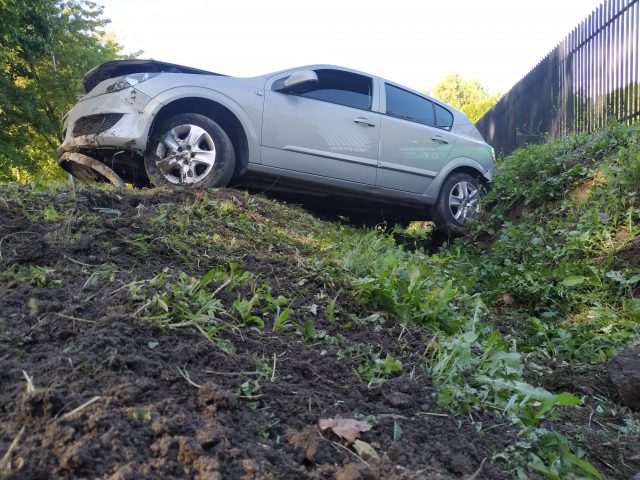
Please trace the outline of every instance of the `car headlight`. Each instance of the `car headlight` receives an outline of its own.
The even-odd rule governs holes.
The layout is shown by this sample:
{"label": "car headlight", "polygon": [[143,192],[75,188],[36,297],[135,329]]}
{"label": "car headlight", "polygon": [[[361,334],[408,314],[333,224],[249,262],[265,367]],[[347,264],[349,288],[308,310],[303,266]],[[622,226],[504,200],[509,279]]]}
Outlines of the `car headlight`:
{"label": "car headlight", "polygon": [[106,90],[107,93],[111,93],[126,89],[137,85],[158,75],[161,72],[146,72],[144,73],[136,73],[125,76],[120,78],[113,84],[107,87]]}

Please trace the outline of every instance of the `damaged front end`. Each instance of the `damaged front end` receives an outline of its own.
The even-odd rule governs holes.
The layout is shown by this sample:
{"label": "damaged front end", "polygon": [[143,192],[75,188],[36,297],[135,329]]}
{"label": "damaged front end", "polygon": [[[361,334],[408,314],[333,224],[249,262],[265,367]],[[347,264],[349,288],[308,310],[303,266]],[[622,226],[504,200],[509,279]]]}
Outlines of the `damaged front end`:
{"label": "damaged front end", "polygon": [[62,152],[58,159],[59,166],[75,177],[87,183],[111,183],[117,186],[123,186],[127,183],[139,188],[151,186],[144,167],[142,154],[133,150],[99,149],[79,149],[75,151]]}
{"label": "damaged front end", "polygon": [[85,181],[107,181],[118,184],[122,181],[140,186],[148,185],[142,159],[146,144],[149,126],[152,122],[152,114],[146,110],[152,99],[132,86],[123,86],[124,78],[116,78],[102,82],[78,102],[67,115],[63,123],[63,141],[58,151],[58,161],[61,167],[73,175]]}
{"label": "damaged front end", "polygon": [[157,102],[140,90],[139,85],[160,81],[157,77],[164,73],[174,73],[221,76],[216,73],[155,60],[129,59],[106,62],[87,73],[82,81],[86,93],[63,119],[62,143],[58,151],[58,161],[61,167],[71,174],[85,181],[110,182],[119,185],[126,183],[141,187],[150,185],[144,166],[143,157],[154,116],[160,106]]}
{"label": "damaged front end", "polygon": [[[111,62],[103,68],[93,69],[87,76],[90,81],[83,82],[89,90],[70,111],[63,120],[63,141],[58,150],[58,161],[61,167],[74,176],[88,182],[108,182],[118,185],[129,183],[141,187],[150,185],[144,167],[143,156],[153,118],[154,105],[151,98],[136,87],[140,84],[157,76],[159,72],[131,72],[132,67],[143,65],[123,61],[120,70]],[[106,78],[96,84],[96,77]]]}

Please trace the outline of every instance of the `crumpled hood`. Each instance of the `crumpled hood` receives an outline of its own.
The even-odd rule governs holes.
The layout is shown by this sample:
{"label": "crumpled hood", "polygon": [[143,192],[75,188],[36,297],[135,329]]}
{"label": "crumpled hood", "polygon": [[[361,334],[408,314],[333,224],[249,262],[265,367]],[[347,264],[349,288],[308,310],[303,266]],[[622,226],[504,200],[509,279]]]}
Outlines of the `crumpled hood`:
{"label": "crumpled hood", "polygon": [[130,59],[128,60],[114,60],[106,62],[92,69],[83,77],[82,82],[85,92],[88,93],[101,82],[107,79],[135,73],[158,72],[181,73],[220,76],[226,75],[208,71],[160,61],[144,59]]}

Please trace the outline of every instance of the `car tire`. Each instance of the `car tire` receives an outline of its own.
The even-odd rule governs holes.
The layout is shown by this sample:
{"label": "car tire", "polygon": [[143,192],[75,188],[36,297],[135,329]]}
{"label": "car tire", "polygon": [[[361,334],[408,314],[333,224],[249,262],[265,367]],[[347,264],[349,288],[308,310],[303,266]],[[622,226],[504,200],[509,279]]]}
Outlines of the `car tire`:
{"label": "car tire", "polygon": [[235,166],[235,153],[233,145],[228,135],[215,121],[203,115],[189,113],[176,115],[160,123],[150,136],[144,156],[145,169],[151,183],[155,186],[181,186],[193,188],[220,187],[226,186],[232,178]]}
{"label": "car tire", "polygon": [[467,173],[459,172],[451,175],[446,178],[442,184],[436,204],[431,209],[431,217],[439,231],[445,233],[452,235],[460,235],[465,233],[467,229],[465,221],[471,218],[477,218],[480,212],[480,206],[479,202],[480,192],[480,186],[477,178]]}

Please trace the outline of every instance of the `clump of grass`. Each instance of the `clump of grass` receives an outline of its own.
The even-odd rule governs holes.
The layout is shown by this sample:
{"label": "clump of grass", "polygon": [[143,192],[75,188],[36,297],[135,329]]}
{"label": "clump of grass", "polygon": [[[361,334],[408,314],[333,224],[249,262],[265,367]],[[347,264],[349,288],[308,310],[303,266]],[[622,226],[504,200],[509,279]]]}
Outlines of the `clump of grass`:
{"label": "clump of grass", "polygon": [[34,286],[47,287],[55,287],[63,284],[63,279],[59,277],[55,269],[33,265],[16,265],[2,273],[3,277],[26,283]]}
{"label": "clump of grass", "polygon": [[[218,323],[220,313],[225,311],[223,304],[216,296],[218,292],[229,284],[229,279],[224,269],[213,269],[200,279],[193,278],[182,271],[174,275],[167,269],[163,271],[145,283],[132,285],[130,295],[131,301],[137,303],[143,302],[135,313],[154,322],[157,326],[164,330],[186,327],[194,327],[203,332]],[[213,292],[207,288],[214,281],[220,286]]]}

